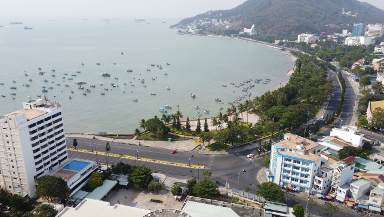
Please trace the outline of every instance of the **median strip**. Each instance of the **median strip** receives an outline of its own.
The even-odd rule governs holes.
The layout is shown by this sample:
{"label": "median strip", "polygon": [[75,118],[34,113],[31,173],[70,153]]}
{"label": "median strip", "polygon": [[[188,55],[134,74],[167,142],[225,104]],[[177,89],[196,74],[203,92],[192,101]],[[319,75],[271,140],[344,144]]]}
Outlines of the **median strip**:
{"label": "median strip", "polygon": [[[170,165],[183,167],[190,168],[197,168],[204,169],[207,167],[203,166],[195,165],[191,165],[180,163],[166,161],[156,160],[144,158],[137,158],[133,156],[126,155],[122,155],[110,153],[108,153],[108,157],[109,156],[123,158],[136,160],[149,162],[156,163],[165,164]],[[67,148],[67,149],[72,151],[89,153],[94,154],[107,155],[107,153],[104,152],[94,151],[93,152],[89,150],[85,149],[81,149]]]}

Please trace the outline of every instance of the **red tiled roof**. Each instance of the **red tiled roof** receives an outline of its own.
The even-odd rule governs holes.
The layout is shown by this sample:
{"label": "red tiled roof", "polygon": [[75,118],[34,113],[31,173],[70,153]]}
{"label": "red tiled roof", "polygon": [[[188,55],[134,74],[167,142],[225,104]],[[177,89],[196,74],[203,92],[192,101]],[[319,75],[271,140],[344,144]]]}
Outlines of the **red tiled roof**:
{"label": "red tiled roof", "polygon": [[348,157],[342,160],[347,164],[351,164],[349,163],[355,162],[355,158],[353,156],[349,156],[351,157]]}

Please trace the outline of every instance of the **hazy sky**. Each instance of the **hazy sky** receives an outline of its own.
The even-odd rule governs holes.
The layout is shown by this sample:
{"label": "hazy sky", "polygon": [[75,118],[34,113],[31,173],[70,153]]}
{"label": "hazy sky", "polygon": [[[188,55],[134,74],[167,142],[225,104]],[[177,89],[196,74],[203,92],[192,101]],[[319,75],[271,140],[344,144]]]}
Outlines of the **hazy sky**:
{"label": "hazy sky", "polygon": [[[16,21],[17,18],[30,17],[42,17],[50,19],[61,18],[146,18],[182,18],[189,17],[212,10],[230,9],[244,2],[246,0],[0,0],[0,18],[3,20],[11,20]],[[384,10],[384,0],[359,0],[364,1]]]}

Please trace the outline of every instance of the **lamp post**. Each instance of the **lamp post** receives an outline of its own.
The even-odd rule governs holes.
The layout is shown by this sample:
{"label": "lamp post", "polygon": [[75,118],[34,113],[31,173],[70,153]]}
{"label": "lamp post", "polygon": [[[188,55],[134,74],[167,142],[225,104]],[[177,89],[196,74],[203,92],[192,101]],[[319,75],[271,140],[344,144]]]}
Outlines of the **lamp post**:
{"label": "lamp post", "polygon": [[92,151],[91,151],[93,154],[93,148],[91,144],[90,146]]}
{"label": "lamp post", "polygon": [[199,166],[200,162],[198,162],[198,182],[199,180]]}
{"label": "lamp post", "polygon": [[239,188],[239,179],[240,171],[238,174],[238,190]]}
{"label": "lamp post", "polygon": [[190,157],[189,159],[189,168],[190,166]]}
{"label": "lamp post", "polygon": [[135,166],[138,159],[138,151],[137,150],[136,155]]}
{"label": "lamp post", "polygon": [[239,146],[239,141],[240,135],[238,135],[238,144]]}
{"label": "lamp post", "polygon": [[306,205],[306,209],[305,210],[306,216],[308,216],[308,208],[307,210],[308,206],[308,202],[310,199],[310,197],[308,197]]}
{"label": "lamp post", "polygon": [[340,124],[340,130],[342,128],[342,124],[343,120],[341,119],[340,118],[341,123]]}

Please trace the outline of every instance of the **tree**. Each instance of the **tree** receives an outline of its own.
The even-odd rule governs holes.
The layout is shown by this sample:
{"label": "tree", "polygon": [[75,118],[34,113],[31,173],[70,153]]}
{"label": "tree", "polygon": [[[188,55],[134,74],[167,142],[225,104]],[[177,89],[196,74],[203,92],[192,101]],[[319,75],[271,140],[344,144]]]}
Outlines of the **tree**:
{"label": "tree", "polygon": [[107,141],[105,148],[106,153],[107,152],[106,157],[107,169],[108,167],[108,156],[110,149],[109,141],[108,143]]}
{"label": "tree", "polygon": [[98,172],[93,172],[91,175],[91,176],[88,182],[88,186],[94,190],[95,189],[98,187],[103,185],[103,181],[100,173]]}
{"label": "tree", "polygon": [[148,191],[156,191],[160,189],[161,189],[162,186],[161,183],[155,181],[151,181],[148,186]]}
{"label": "tree", "polygon": [[177,195],[177,196],[181,195],[182,191],[181,187],[175,184],[171,187],[171,191],[172,195]]}
{"label": "tree", "polygon": [[304,217],[304,210],[303,206],[299,204],[295,204],[293,207],[293,213],[295,216],[296,217]]}
{"label": "tree", "polygon": [[275,183],[271,182],[265,182],[260,185],[257,185],[256,188],[256,194],[261,196],[270,201],[276,201],[280,203],[284,203],[285,201],[284,192],[281,188],[280,186]]}
{"label": "tree", "polygon": [[186,125],[186,129],[189,133],[191,127],[190,124],[189,117],[187,117]]}
{"label": "tree", "polygon": [[9,205],[13,211],[17,211],[26,212],[30,211],[34,208],[32,207],[34,200],[32,199],[26,198],[20,195],[16,194],[15,194],[11,196],[10,200]]}
{"label": "tree", "polygon": [[374,74],[375,72],[373,68],[368,66],[368,67],[365,68],[365,74]]}
{"label": "tree", "polygon": [[330,216],[334,213],[338,211],[340,209],[337,206],[330,203],[325,203],[322,207],[324,212],[325,212]]}
{"label": "tree", "polygon": [[75,148],[76,149],[78,144],[76,139],[73,140],[73,145]]}
{"label": "tree", "polygon": [[269,155],[265,157],[263,161],[263,163],[264,167],[269,168],[270,162],[270,156]]}
{"label": "tree", "polygon": [[139,137],[140,135],[140,130],[137,128],[136,128],[133,135],[136,137]]}
{"label": "tree", "polygon": [[376,109],[372,112],[372,117],[370,121],[372,126],[380,128],[384,128],[384,109],[379,107],[378,108],[374,108]]}
{"label": "tree", "polygon": [[200,119],[198,118],[197,122],[197,126],[195,131],[197,132],[195,133],[200,133],[201,132],[201,128]]}
{"label": "tree", "polygon": [[357,151],[355,147],[351,146],[347,146],[338,151],[339,160],[340,158],[341,160],[346,158],[350,156],[357,156]]}
{"label": "tree", "polygon": [[362,149],[367,150],[372,150],[372,144],[371,143],[367,141],[367,142],[364,143],[362,147]]}
{"label": "tree", "polygon": [[312,130],[315,135],[320,129],[319,122],[319,121],[316,121],[315,125]]}
{"label": "tree", "polygon": [[36,217],[55,217],[57,215],[58,211],[54,209],[55,208],[51,205],[47,204],[42,204],[36,208],[33,216]]}
{"label": "tree", "polygon": [[37,183],[36,191],[36,195],[39,199],[39,197],[46,198],[51,202],[55,199],[63,200],[69,197],[69,189],[67,185],[66,181],[59,177],[51,176],[46,175],[39,178],[34,181]]}
{"label": "tree", "polygon": [[158,131],[161,131],[164,136],[167,132],[168,134],[168,129],[162,121],[157,118],[147,119],[145,126],[146,126],[146,130],[156,135],[156,132],[159,135]]}
{"label": "tree", "polygon": [[206,179],[202,179],[193,187],[193,191],[197,196],[202,198],[213,199],[219,196],[220,194],[219,189],[218,191],[218,186],[210,180]]}
{"label": "tree", "polygon": [[365,88],[365,87],[371,84],[370,78],[368,76],[364,75],[360,80],[359,84],[363,87],[364,90]]}
{"label": "tree", "polygon": [[141,119],[139,128],[143,129],[145,132],[146,128],[146,123],[145,119]]}
{"label": "tree", "polygon": [[112,166],[112,172],[116,174],[125,174],[123,175],[129,174],[131,167],[131,165],[123,163],[124,162],[121,162],[117,163],[118,164]]}
{"label": "tree", "polygon": [[204,128],[204,132],[209,132],[208,124],[207,123],[207,119],[205,118]]}
{"label": "tree", "polygon": [[187,180],[186,185],[186,187],[189,193],[192,194],[193,192],[193,188],[197,183],[196,179],[195,178]]}
{"label": "tree", "polygon": [[152,171],[144,165],[140,166],[133,166],[130,171],[130,173],[128,177],[128,180],[131,186],[138,189],[143,189],[147,187],[149,183],[153,180],[152,173]]}
{"label": "tree", "polygon": [[384,87],[383,85],[382,82],[379,81],[375,81],[371,86],[371,88],[375,95],[377,95],[381,93],[382,91],[383,93]]}
{"label": "tree", "polygon": [[208,170],[205,170],[202,174],[202,178],[205,179],[210,179],[210,178],[212,174],[212,172]]}

